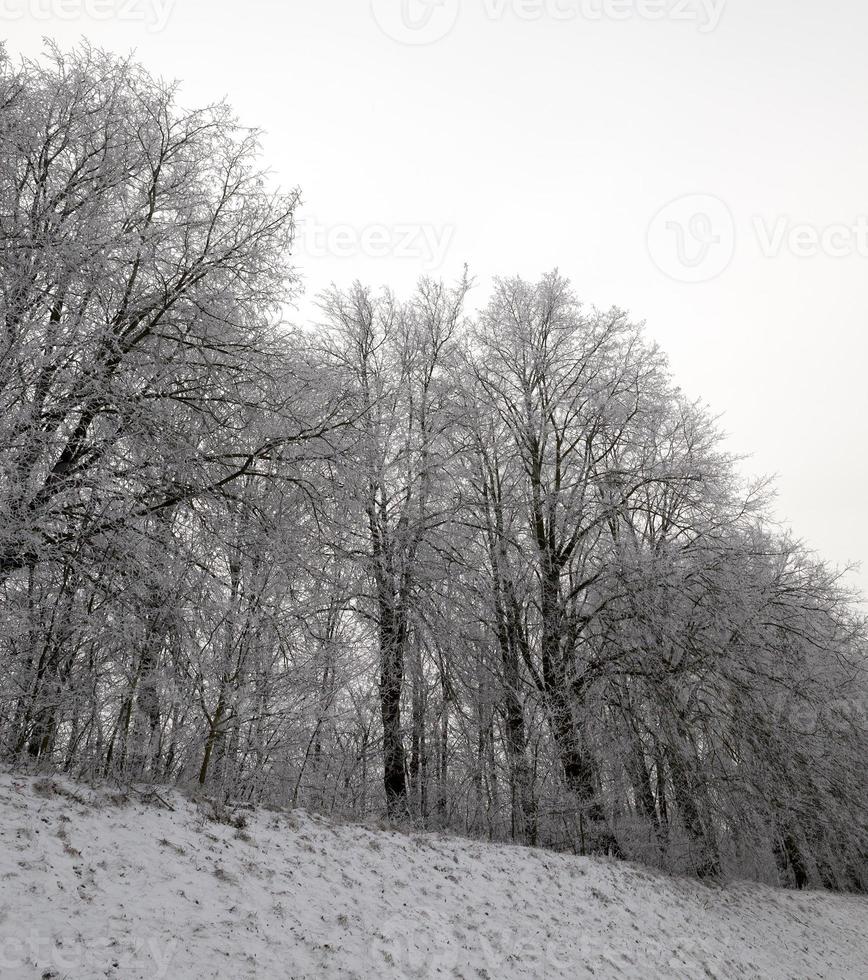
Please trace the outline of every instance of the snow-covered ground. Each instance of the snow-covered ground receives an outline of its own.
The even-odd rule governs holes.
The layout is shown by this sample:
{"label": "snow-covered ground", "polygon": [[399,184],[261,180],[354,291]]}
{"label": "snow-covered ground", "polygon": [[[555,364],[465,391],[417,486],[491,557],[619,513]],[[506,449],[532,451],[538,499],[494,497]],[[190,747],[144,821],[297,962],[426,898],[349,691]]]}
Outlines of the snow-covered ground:
{"label": "snow-covered ground", "polygon": [[128,800],[76,784],[3,774],[0,778],[0,972],[2,978],[162,978],[419,977],[510,978],[659,977],[868,978],[868,899],[817,892],[792,893],[753,885],[712,888],[622,864],[427,834],[402,834],[332,823],[297,811],[247,813],[245,828],[214,821],[180,794],[161,790],[161,801]]}

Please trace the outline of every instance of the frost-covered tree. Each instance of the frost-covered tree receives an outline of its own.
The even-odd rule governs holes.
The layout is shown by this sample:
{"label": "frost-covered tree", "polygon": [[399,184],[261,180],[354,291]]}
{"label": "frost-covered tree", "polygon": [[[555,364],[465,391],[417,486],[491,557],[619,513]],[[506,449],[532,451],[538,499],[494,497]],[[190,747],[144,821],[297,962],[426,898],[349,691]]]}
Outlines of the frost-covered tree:
{"label": "frost-covered tree", "polygon": [[274,397],[269,371],[275,341],[270,327],[294,280],[287,262],[297,195],[270,192],[257,159],[257,134],[241,128],[224,104],[190,112],[179,107],[176,87],[156,80],[136,64],[85,46],[66,54],[53,47],[42,61],[0,61],[0,314],[2,318],[0,366],[0,577],[30,566],[146,515],[216,491],[248,471],[257,457],[292,430],[251,431],[245,425],[248,409]]}

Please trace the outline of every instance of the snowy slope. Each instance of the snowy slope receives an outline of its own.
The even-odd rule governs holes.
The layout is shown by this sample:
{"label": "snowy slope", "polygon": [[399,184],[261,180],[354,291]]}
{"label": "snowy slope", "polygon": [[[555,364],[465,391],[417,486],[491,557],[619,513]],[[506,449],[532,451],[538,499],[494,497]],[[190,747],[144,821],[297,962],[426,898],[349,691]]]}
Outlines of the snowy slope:
{"label": "snowy slope", "polygon": [[720,889],[656,875],[633,866],[431,835],[407,835],[334,824],[299,812],[248,814],[244,830],[207,819],[202,810],[176,793],[160,793],[173,812],[158,802],[127,802],[76,784],[0,774],[0,978],[122,978],[455,977],[476,978],[693,977],[868,978],[868,899],[819,893],[790,893],[747,884]]}

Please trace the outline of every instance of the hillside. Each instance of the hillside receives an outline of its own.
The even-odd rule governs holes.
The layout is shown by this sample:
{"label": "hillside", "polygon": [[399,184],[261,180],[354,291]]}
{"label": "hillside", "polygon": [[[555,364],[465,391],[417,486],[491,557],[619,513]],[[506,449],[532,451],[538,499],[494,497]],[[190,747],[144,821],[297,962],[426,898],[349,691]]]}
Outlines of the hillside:
{"label": "hillside", "polygon": [[506,978],[665,977],[862,978],[868,975],[868,899],[815,892],[792,893],[744,883],[720,889],[655,874],[634,866],[426,834],[404,834],[334,823],[300,812],[236,811],[234,825],[209,819],[213,814],[168,789],[149,801],[67,782],[3,774],[0,780],[0,975],[4,978],[79,978],[418,977]]}

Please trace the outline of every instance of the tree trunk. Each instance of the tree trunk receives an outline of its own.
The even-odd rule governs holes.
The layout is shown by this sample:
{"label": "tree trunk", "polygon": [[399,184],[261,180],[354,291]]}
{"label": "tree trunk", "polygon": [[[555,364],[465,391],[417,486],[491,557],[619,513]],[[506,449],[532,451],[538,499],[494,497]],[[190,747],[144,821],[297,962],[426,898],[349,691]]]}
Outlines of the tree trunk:
{"label": "tree trunk", "polygon": [[404,677],[404,628],[394,621],[392,609],[381,610],[380,634],[381,660],[380,696],[383,733],[383,755],[384,787],[389,818],[400,819],[408,815],[405,767],[405,753],[401,723],[401,699]]}
{"label": "tree trunk", "polygon": [[696,789],[691,783],[687,767],[677,747],[669,743],[666,748],[666,757],[672,780],[675,802],[681,814],[683,825],[696,850],[693,859],[695,873],[702,878],[711,878],[718,877],[720,873],[720,859],[713,831],[704,824],[696,798]]}

